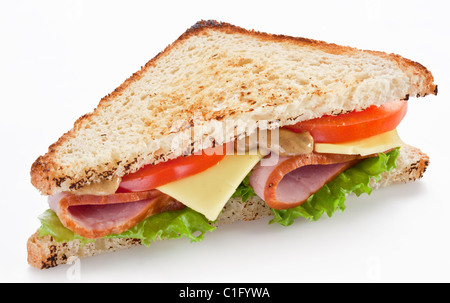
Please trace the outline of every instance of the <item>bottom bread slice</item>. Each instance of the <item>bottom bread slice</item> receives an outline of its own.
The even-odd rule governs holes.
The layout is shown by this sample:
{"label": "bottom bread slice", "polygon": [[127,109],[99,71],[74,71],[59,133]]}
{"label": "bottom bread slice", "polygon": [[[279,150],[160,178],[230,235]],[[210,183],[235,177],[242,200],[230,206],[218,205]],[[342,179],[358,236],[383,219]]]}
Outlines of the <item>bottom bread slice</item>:
{"label": "bottom bread slice", "polygon": [[[120,239],[98,239],[94,242],[83,245],[77,240],[66,242],[58,243],[50,236],[39,237],[38,231],[27,240],[28,263],[35,268],[42,269],[48,268],[67,263],[72,258],[82,258],[125,249],[141,244],[140,240],[128,238]],[[407,145],[400,149],[400,154],[397,160],[397,166],[394,170],[384,173],[380,181],[376,183],[373,179],[371,184],[372,188],[378,188],[387,186],[396,183],[403,183],[415,180],[421,178],[429,163],[429,159],[427,155],[417,148]],[[237,221],[248,221],[270,216],[272,212],[265,202],[255,195],[244,203],[238,198],[231,199],[225,206],[217,221],[217,225],[228,224]]]}

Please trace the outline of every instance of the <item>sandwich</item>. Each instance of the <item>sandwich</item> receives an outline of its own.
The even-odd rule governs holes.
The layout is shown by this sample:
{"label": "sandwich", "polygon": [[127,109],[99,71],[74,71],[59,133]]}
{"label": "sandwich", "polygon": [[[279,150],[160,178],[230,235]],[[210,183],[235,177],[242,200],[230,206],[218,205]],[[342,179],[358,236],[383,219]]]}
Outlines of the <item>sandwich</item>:
{"label": "sandwich", "polygon": [[27,241],[28,264],[41,270],[66,263],[71,258],[81,258],[152,243],[164,239],[187,238],[192,242],[199,241],[222,225],[240,220],[249,221],[271,216],[270,223],[293,227],[295,220],[316,221],[324,215],[330,216],[345,209],[345,200],[348,195],[370,194],[374,188],[420,179],[429,164],[429,157],[419,149],[403,142],[396,129],[406,114],[410,99],[438,93],[432,74],[420,64],[395,54],[364,50],[303,38],[271,34],[245,29],[227,23],[210,20],[198,22],[111,93],[102,98],[94,111],[79,118],[71,129],[50,146],[47,153],[38,157],[31,167],[31,182],[42,195],[48,196],[49,209],[39,216],[40,225]]}

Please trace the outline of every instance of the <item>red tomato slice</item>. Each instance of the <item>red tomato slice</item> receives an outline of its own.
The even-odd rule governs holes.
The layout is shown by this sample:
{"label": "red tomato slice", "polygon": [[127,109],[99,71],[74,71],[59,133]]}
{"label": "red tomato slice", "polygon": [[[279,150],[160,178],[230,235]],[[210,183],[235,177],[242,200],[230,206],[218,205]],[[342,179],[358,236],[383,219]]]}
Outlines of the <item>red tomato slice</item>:
{"label": "red tomato slice", "polygon": [[201,172],[215,165],[225,157],[224,146],[220,146],[213,149],[209,149],[204,151],[199,155],[196,154],[185,157],[181,157],[154,165],[148,165],[136,172],[123,177],[116,193],[148,191],[163,185]]}
{"label": "red tomato slice", "polygon": [[297,124],[285,128],[295,132],[300,132],[309,131],[316,143],[338,143],[358,140],[393,130],[397,127],[407,112],[407,102],[399,100],[390,103],[386,103],[380,106],[372,106],[365,110],[357,112],[353,112],[336,116],[325,116],[318,118],[297,123]]}

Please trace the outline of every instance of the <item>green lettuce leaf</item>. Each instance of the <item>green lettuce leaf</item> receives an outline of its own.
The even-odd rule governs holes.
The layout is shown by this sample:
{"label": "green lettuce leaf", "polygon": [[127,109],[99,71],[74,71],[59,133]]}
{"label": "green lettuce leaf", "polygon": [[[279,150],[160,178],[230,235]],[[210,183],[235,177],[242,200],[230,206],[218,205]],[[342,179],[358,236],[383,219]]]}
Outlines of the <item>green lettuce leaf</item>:
{"label": "green lettuce leaf", "polygon": [[231,198],[240,197],[241,197],[243,203],[244,202],[245,202],[250,198],[256,195],[252,187],[250,186],[249,182],[249,177],[250,173],[249,173],[240,184]]}
{"label": "green lettuce leaf", "polygon": [[[120,234],[115,234],[109,235],[103,238],[133,238],[140,239],[142,244],[148,246],[153,242],[160,239],[171,239],[184,237],[188,238],[193,242],[198,242],[204,239],[204,234],[208,231],[212,231],[216,229],[205,216],[187,207],[181,210],[164,212],[152,216],[139,223],[134,227]],[[56,214],[50,209],[42,214],[39,218],[41,222],[41,226],[39,230],[39,236],[51,235],[56,242],[65,242],[77,239],[80,239],[83,245],[93,241],[80,236],[63,226]]]}
{"label": "green lettuce leaf", "polygon": [[377,157],[368,158],[362,161],[338,175],[337,177],[325,185],[318,191],[307,199],[307,201],[301,205],[290,209],[282,210],[272,209],[274,217],[269,223],[278,223],[285,226],[291,225],[296,218],[301,217],[311,221],[317,221],[325,212],[330,218],[336,210],[344,211],[346,207],[345,202],[347,194],[353,193],[359,196],[364,193],[371,194],[372,189],[368,184],[373,177],[378,182],[383,172],[389,171],[396,167],[395,163],[399,153],[399,147],[386,154],[381,152]]}

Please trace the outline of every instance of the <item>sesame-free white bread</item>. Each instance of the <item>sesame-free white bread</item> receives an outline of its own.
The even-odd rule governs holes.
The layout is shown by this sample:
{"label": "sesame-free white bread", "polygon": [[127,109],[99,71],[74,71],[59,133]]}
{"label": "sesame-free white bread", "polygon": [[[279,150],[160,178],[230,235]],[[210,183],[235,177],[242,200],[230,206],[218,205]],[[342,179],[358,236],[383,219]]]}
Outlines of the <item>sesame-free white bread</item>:
{"label": "sesame-free white bread", "polygon": [[[136,239],[98,239],[94,242],[82,246],[79,240],[67,242],[59,243],[53,240],[51,236],[39,237],[38,231],[29,238],[27,243],[28,259],[29,264],[40,269],[48,268],[67,263],[70,258],[82,258],[129,248],[140,244],[140,240]],[[400,154],[396,162],[397,166],[394,170],[382,174],[381,180],[376,184],[374,180],[370,183],[373,188],[377,188],[386,186],[396,183],[402,183],[412,181],[421,178],[429,163],[429,159],[427,155],[418,149],[408,145],[400,149]],[[218,219],[217,225],[227,224],[242,220],[247,221],[254,220],[269,216],[273,213],[265,202],[256,196],[254,196],[244,203],[239,198],[235,198],[228,201]]]}
{"label": "sesame-free white bread", "polygon": [[[203,21],[196,24],[128,79],[113,92],[102,99],[95,110],[77,120],[73,128],[50,146],[48,152],[35,161],[31,170],[32,183],[42,194],[49,195],[62,191],[76,190],[88,184],[122,176],[135,171],[147,164],[153,164],[233,140],[238,136],[252,133],[257,128],[274,128],[321,116],[325,114],[337,114],[354,110],[362,110],[373,104],[380,104],[397,99],[436,94],[437,88],[429,71],[421,65],[397,55],[371,51],[365,51],[308,39],[269,34],[246,30],[229,24],[212,21]],[[189,127],[200,121],[203,128],[201,141],[190,142],[180,134],[190,133]]]}

